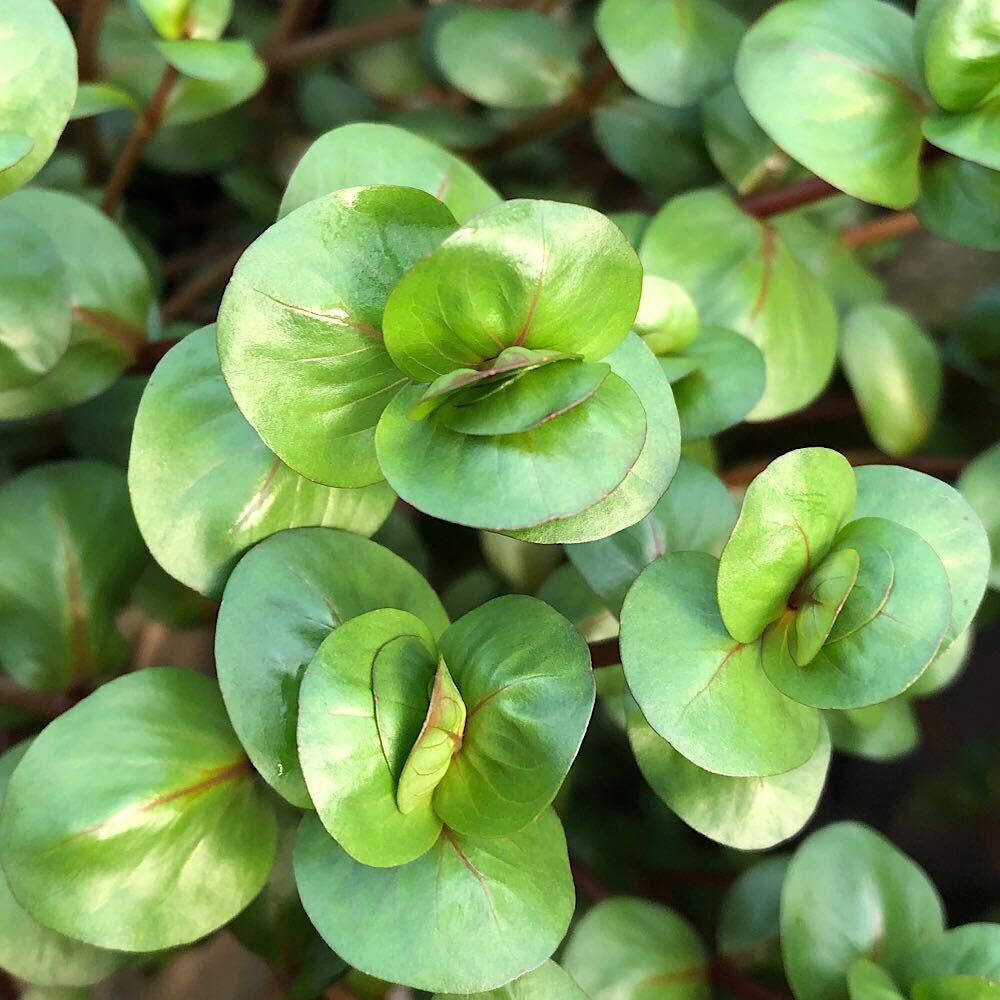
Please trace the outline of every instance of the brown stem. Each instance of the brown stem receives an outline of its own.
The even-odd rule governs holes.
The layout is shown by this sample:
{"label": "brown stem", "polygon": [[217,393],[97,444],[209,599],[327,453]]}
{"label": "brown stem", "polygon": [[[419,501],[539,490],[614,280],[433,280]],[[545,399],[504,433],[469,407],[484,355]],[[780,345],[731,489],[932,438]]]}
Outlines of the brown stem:
{"label": "brown stem", "polygon": [[570,855],[569,860],[572,876],[577,889],[583,894],[596,903],[612,897],[613,893],[601,880],[596,874],[574,856]]}
{"label": "brown stem", "polygon": [[592,75],[584,80],[580,87],[567,99],[528,118],[496,139],[473,150],[470,155],[475,158],[488,158],[508,152],[557,130],[591,109],[603,93],[618,77],[612,65],[605,61],[604,65]]}
{"label": "brown stem", "polygon": [[884,215],[866,223],[845,230],[841,235],[841,241],[848,247],[855,249],[875,244],[882,241],[899,237],[919,230],[923,226],[913,211],[904,211]]}
{"label": "brown stem", "polygon": [[[78,69],[80,82],[88,82],[97,79],[99,70],[97,56],[99,36],[109,0],[84,0],[80,11],[77,32]],[[104,153],[95,121],[91,116],[75,123],[85,161],[86,181],[95,185],[104,174]]]}
{"label": "brown stem", "polygon": [[590,645],[592,668],[598,669],[622,663],[618,637],[601,640]]}
{"label": "brown stem", "polygon": [[75,703],[71,696],[61,693],[36,692],[23,688],[9,677],[0,677],[0,705],[26,711],[46,719],[52,719],[66,711]]}
{"label": "brown stem", "polygon": [[172,65],[168,65],[147,107],[137,116],[132,133],[115,167],[104,194],[101,205],[102,211],[109,216],[115,213],[144,149],[159,127],[167,103],[180,74]]}
{"label": "brown stem", "polygon": [[791,1000],[789,994],[761,984],[751,979],[721,956],[714,956],[709,963],[709,978],[712,983],[746,1000]]}
{"label": "brown stem", "polygon": [[745,211],[759,219],[765,219],[815,202],[840,193],[839,189],[818,177],[810,177],[775,190],[749,195],[740,200],[740,205]]}
{"label": "brown stem", "polygon": [[170,323],[180,318],[206,295],[227,282],[246,247],[246,243],[241,245],[221,254],[209,267],[196,273],[175,292],[161,307],[161,316],[164,323]]}

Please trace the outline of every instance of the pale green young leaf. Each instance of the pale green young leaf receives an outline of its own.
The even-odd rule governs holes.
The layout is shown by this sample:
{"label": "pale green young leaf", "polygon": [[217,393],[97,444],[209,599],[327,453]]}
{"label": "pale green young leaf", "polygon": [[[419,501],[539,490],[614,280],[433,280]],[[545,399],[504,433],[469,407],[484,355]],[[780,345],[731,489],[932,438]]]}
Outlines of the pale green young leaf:
{"label": "pale green young leaf", "polygon": [[1000,12],[990,0],[940,0],[936,4],[924,1],[918,6],[929,8],[924,15],[927,19],[923,27],[923,66],[928,88],[938,103],[948,111],[959,112],[972,110],[1000,96]]}

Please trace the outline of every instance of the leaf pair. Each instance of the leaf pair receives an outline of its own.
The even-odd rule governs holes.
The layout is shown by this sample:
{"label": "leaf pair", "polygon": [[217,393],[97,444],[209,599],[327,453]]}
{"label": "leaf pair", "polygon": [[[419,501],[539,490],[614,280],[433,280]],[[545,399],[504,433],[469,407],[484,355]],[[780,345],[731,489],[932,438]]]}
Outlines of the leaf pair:
{"label": "leaf pair", "polygon": [[[409,188],[371,187],[347,190],[308,203],[275,225],[244,254],[227,289],[219,319],[219,349],[224,373],[239,407],[274,452],[299,474],[333,486],[363,486],[386,478],[395,491],[423,511],[455,522],[523,535],[531,540],[584,540],[635,522],[662,496],[677,461],[677,429],[669,389],[641,345],[628,342],[639,294],[640,264],[619,230],[596,212],[569,205],[518,200],[489,208],[457,231],[448,209],[428,195]],[[507,351],[541,352],[551,364],[507,364]],[[594,458],[585,471],[575,459],[586,448]]]}

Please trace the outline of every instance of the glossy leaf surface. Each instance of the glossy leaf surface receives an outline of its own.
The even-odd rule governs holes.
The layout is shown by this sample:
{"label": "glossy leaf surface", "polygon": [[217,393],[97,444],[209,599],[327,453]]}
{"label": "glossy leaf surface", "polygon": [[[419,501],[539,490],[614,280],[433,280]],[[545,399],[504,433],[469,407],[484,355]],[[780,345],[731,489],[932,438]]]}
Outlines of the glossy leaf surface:
{"label": "glossy leaf surface", "polygon": [[[32,914],[52,928],[97,946],[133,951],[154,951],[193,941],[227,922],[258,894],[273,861],[276,839],[274,814],[256,789],[252,769],[227,721],[215,682],[190,670],[153,668],[115,679],[49,725],[34,741],[11,779],[0,823],[0,859],[14,895]],[[65,804],[57,813],[51,809],[53,800]],[[56,882],[63,887],[57,895],[50,890]]]}
{"label": "glossy leaf surface", "polygon": [[315,525],[340,528],[369,536],[381,525],[396,497],[385,482],[355,489],[337,489],[318,485],[296,474],[267,448],[236,406],[223,379],[218,360],[214,327],[207,327],[184,338],[156,367],[136,416],[129,470],[130,493],[138,522],[150,551],[161,565],[183,583],[211,597],[219,598],[229,573],[244,551],[260,540],[286,528]]}
{"label": "glossy leaf surface", "polygon": [[370,540],[326,528],[300,528],[274,535],[255,546],[239,563],[227,583],[217,625],[215,653],[219,681],[232,723],[260,774],[291,803],[306,808],[310,803],[299,765],[296,744],[299,687],[302,675],[326,636],[350,618],[384,607],[407,611],[421,619],[436,637],[448,622],[441,604],[421,575],[404,560]]}
{"label": "glossy leaf surface", "polygon": [[942,0],[936,4],[925,1],[921,6],[929,8],[927,22],[923,29],[923,66],[928,88],[938,103],[947,110],[957,112],[970,110],[1000,96],[1000,12],[987,0]]}
{"label": "glossy leaf surface", "polygon": [[[474,993],[493,989],[534,968],[551,955],[566,932],[574,907],[574,893],[561,826],[551,809],[519,833],[504,838],[478,839],[443,833],[431,851],[407,865],[394,868],[372,868],[356,863],[330,838],[315,815],[304,818],[295,853],[296,878],[305,909],[327,943],[351,965],[378,978],[431,991]],[[393,948],[384,948],[385,927],[394,928]]]}
{"label": "glossy leaf surface", "polygon": [[795,606],[794,626],[788,633],[790,651],[797,666],[804,667],[812,661],[825,643],[856,582],[860,565],[860,556],[856,550],[844,547],[833,550],[805,580],[793,595]]}

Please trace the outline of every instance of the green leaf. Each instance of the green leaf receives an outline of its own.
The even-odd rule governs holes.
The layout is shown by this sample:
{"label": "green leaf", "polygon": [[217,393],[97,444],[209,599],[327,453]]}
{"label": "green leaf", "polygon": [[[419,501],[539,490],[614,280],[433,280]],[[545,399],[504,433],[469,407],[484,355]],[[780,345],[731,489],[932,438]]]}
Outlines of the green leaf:
{"label": "green leaf", "polygon": [[[601,501],[617,488],[636,464],[647,436],[647,416],[639,398],[625,380],[612,373],[588,401],[524,433],[487,436],[461,434],[448,428],[436,414],[419,421],[409,416],[421,398],[422,384],[404,387],[383,412],[375,434],[379,464],[390,485],[403,499],[425,513],[448,521],[491,530],[521,529],[575,514]],[[583,450],[593,457],[585,466],[578,461]]]}
{"label": "green leaf", "polygon": [[765,359],[760,350],[744,336],[726,329],[709,327],[702,328],[698,336],[676,359],[691,362],[692,370],[671,383],[679,415],[682,439],[686,442],[712,436],[741,422],[761,399],[765,391],[766,373]]}
{"label": "green leaf", "polygon": [[798,166],[771,139],[760,127],[749,113],[735,85],[730,83],[705,100],[701,107],[705,142],[709,155],[723,177],[742,195],[761,189],[770,188],[790,179]]}
{"label": "green leaf", "polygon": [[299,162],[291,176],[282,201],[279,216],[284,216],[307,202],[340,189],[366,184],[393,184],[417,188],[433,195],[445,204],[462,225],[473,216],[499,202],[501,196],[468,165],[448,151],[421,137],[391,125],[355,122],[335,129],[316,139]]}
{"label": "green leaf", "polygon": [[0,486],[0,550],[3,554],[4,571],[0,577],[0,664],[21,685],[36,690],[66,690],[90,681],[121,666],[127,650],[114,622],[144,564],[145,552],[131,512],[124,476],[118,469],[97,462],[78,460],[37,466]]}
{"label": "green leaf", "polygon": [[796,666],[805,667],[814,659],[827,640],[856,582],[860,566],[860,555],[855,549],[839,548],[829,553],[818,566],[793,593],[794,623],[788,633],[789,649]]}
{"label": "green leaf", "polygon": [[[179,61],[202,74],[213,72],[224,76],[199,78],[193,75],[182,77],[173,88],[164,113],[164,124],[174,127],[209,119],[244,103],[260,89],[267,77],[266,64],[251,51],[228,50],[230,45],[244,46],[248,44],[234,40],[224,42],[204,41],[171,42],[170,45],[226,45],[227,50],[212,56],[185,51]],[[177,59],[176,51],[170,57]]]}
{"label": "green leaf", "polygon": [[904,1000],[892,978],[884,968],[867,958],[858,958],[849,966],[847,976],[848,993],[851,1000]]}
{"label": "green leaf", "polygon": [[673,199],[653,218],[642,242],[641,257],[647,273],[661,275],[683,286],[695,302],[703,325],[734,330],[750,339],[764,355],[767,376],[764,395],[748,416],[753,420],[773,419],[805,406],[821,392],[831,375],[836,353],[836,312],[822,284],[793,255],[775,228],[744,213],[720,190],[700,190]]}
{"label": "green leaf", "polygon": [[736,642],[726,630],[715,599],[717,560],[704,553],[680,552],[664,556],[646,568],[630,590],[622,611],[622,661],[631,691],[653,729],[688,760],[713,773],[739,777],[775,775],[802,765],[815,752],[821,724],[817,711],[787,698],[768,681],[761,668],[759,645]]}
{"label": "green leaf", "polygon": [[54,243],[44,231],[16,212],[0,211],[0,391],[24,386],[42,377],[54,367],[68,346],[71,324],[71,305],[67,270]]}
{"label": "green leaf", "polygon": [[592,398],[610,375],[610,366],[605,363],[570,360],[520,372],[507,379],[452,395],[437,412],[438,419],[449,429],[460,433],[486,436],[524,433],[534,429]]}
{"label": "green leaf", "polygon": [[955,243],[984,250],[1000,251],[1000,172],[970,161],[948,156],[937,159],[924,168],[922,194],[915,210],[922,224],[935,235]]}
{"label": "green leaf", "polygon": [[566,971],[577,981],[591,1000],[611,1000],[618,997],[661,997],[673,1000],[709,1000],[711,993],[708,978],[708,958],[698,934],[684,918],[666,907],[639,898],[619,897],[597,903],[575,926],[562,959]]}
{"label": "green leaf", "polygon": [[153,556],[172,576],[209,597],[218,598],[233,567],[244,552],[262,539],[286,528],[319,525],[371,535],[387,516],[396,496],[385,483],[354,489],[337,489],[318,485],[296,474],[269,450],[236,407],[220,371],[214,327],[206,327],[184,338],[158,365],[143,396],[136,419],[129,468],[129,485],[137,521]]}
{"label": "green leaf", "polygon": [[786,612],[766,633],[763,642],[763,668],[773,684],[794,700],[824,708],[856,708],[887,700],[908,688],[936,656],[949,623],[951,610],[947,575],[935,550],[915,532],[887,519],[869,517],[852,521],[841,530],[834,543],[831,557],[852,549],[860,555],[860,567],[856,581],[822,648],[805,667],[795,665],[790,634],[796,612]]}
{"label": "green leaf", "polygon": [[479,538],[480,545],[485,563],[516,593],[531,593],[537,590],[563,560],[561,551],[556,547],[539,545],[518,540],[504,535],[488,532],[481,532]]}
{"label": "green leaf", "polygon": [[254,51],[252,45],[244,39],[210,40],[181,39],[157,42],[156,47],[165,60],[184,76],[206,81],[225,81],[245,72],[254,59]]}
{"label": "green leaf", "polygon": [[678,284],[655,275],[644,275],[640,303],[633,327],[642,337],[647,346],[658,356],[681,350],[689,345],[698,335],[699,319],[697,309],[687,292]]}
{"label": "green leaf", "polygon": [[629,741],[643,776],[659,797],[689,826],[718,843],[741,850],[758,850],[770,848],[798,833],[811,818],[821,795],[830,760],[830,738],[822,725],[815,750],[804,763],[786,772],[764,777],[731,777],[704,770],[686,759],[651,728],[632,699],[626,699]]}
{"label": "green leaf", "polygon": [[938,692],[951,685],[963,671],[971,653],[973,630],[969,628],[963,632],[946,647],[942,646],[941,650],[925,671],[905,693],[907,697],[924,697]]}
{"label": "green leaf", "polygon": [[640,95],[658,104],[677,107],[695,104],[723,85],[730,77],[732,64],[743,28],[743,23],[716,0],[701,0],[693,5],[680,0],[604,0],[598,10],[595,25],[598,36],[609,58],[626,83]]}
{"label": "green leaf", "polygon": [[106,389],[134,361],[138,351],[147,338],[146,325],[154,294],[145,264],[121,228],[84,199],[59,192],[32,188],[3,199],[3,214],[10,208],[42,230],[55,246],[68,274],[73,321],[68,346],[54,367],[40,379],[20,388],[0,391],[0,420],[31,416],[87,400]]}
{"label": "green leaf", "polygon": [[913,18],[890,4],[868,0],[791,0],[776,6],[753,24],[742,41],[735,69],[736,84],[753,117],[785,152],[827,181],[856,198],[897,209],[910,205],[918,198],[922,119],[929,109],[912,48]]}
{"label": "green leaf", "polygon": [[994,170],[1000,170],[1000,96],[982,107],[960,114],[954,115],[939,111],[926,118],[923,124],[923,134],[930,143],[965,160],[970,160]]}
{"label": "green leaf", "polygon": [[81,83],[78,89],[70,120],[74,121],[87,118],[110,111],[121,110],[130,110],[136,112],[140,110],[138,103],[132,95],[114,84],[97,82],[98,83]]}
{"label": "green leaf", "polygon": [[915,983],[912,990],[912,1000],[993,1000],[1000,995],[1000,983],[995,980],[984,981],[980,976],[957,975],[959,976],[935,976]]}
{"label": "green leaf", "polygon": [[178,39],[185,35],[190,38],[216,38],[221,35],[229,20],[232,12],[233,0],[138,0],[139,6],[159,33],[165,38]]}
{"label": "green leaf", "polygon": [[841,359],[845,374],[859,403],[866,426],[876,445],[891,456],[903,456],[916,450],[927,439],[936,419],[942,384],[942,362],[935,343],[904,310],[889,305],[869,304],[854,309],[845,320],[840,347]]}
{"label": "green leaf", "polygon": [[[126,956],[72,940],[40,924],[16,902],[5,879],[0,876],[0,922],[4,928],[0,940],[0,968],[20,979],[44,986],[83,986],[103,980],[125,963]],[[28,749],[29,743],[25,741],[6,751],[0,758],[0,803],[2,803],[12,773]]]}
{"label": "green leaf", "polygon": [[571,31],[539,11],[459,7],[437,31],[434,41],[434,56],[443,76],[457,89],[487,107],[510,108],[534,108],[557,104],[573,92],[581,78],[582,70]]}
{"label": "green leaf", "polygon": [[400,812],[409,814],[425,802],[429,802],[432,794],[445,776],[453,758],[461,748],[467,710],[443,659],[439,659],[425,719],[400,775],[396,793],[397,804]]}
{"label": "green leaf", "polygon": [[346,621],[384,606],[410,612],[422,620],[436,638],[448,624],[444,611],[429,585],[407,562],[372,541],[328,528],[302,528],[278,533],[260,543],[244,556],[229,578],[218,618],[215,651],[219,681],[232,723],[260,774],[284,797],[302,808],[310,805],[295,746],[300,677],[327,635]]}
{"label": "green leaf", "polygon": [[190,670],[165,667],[148,669],[113,680],[50,724],[34,741],[11,779],[0,823],[0,859],[15,897],[40,921],[60,932],[98,946],[139,952],[160,950],[193,941],[227,922],[248,904],[263,885],[274,858],[276,839],[274,814],[256,789],[252,770],[229,724],[215,682]]}
{"label": "green leaf", "polygon": [[1000,924],[983,922],[969,924],[949,930],[923,945],[907,962],[900,978],[903,983],[910,986],[922,979],[938,976],[975,976],[994,985],[1000,980]]}
{"label": "green leaf", "polygon": [[57,7],[49,0],[24,0],[15,4],[5,4],[3,32],[0,36],[0,197],[8,195],[29,181],[49,159],[69,118],[76,96],[77,86],[76,47],[72,36]]}
{"label": "green leaf", "polygon": [[412,614],[385,608],[355,617],[332,632],[320,646],[303,676],[299,696],[298,754],[306,785],[325,829],[359,864],[389,867],[408,863],[428,851],[438,838],[442,826],[427,794],[410,809],[397,808],[397,791],[407,758],[421,733],[437,663],[434,639],[427,626]]}
{"label": "green leaf", "polygon": [[369,485],[383,478],[375,457],[374,428],[383,410],[406,380],[382,345],[382,312],[390,291],[407,269],[430,251],[454,228],[449,210],[424,192],[394,187],[349,189],[313,201],[267,230],[242,256],[224,295],[218,319],[218,346],[223,374],[241,411],[271,450],[297,473],[326,485],[350,487]]}
{"label": "green leaf", "polygon": [[[492,991],[473,995],[479,1000],[586,1000],[586,996],[572,978],[560,966],[548,959],[537,968],[519,977],[506,985]],[[467,1000],[469,994],[436,994],[431,1000]]]}
{"label": "green leaf", "polygon": [[[375,868],[358,864],[329,837],[315,815],[304,818],[295,852],[296,879],[306,912],[328,944],[352,966],[381,979],[429,991],[472,993],[491,990],[538,966],[553,953],[566,932],[574,906],[574,893],[563,833],[555,813],[547,809],[534,823],[508,838],[473,839],[445,830],[432,850],[409,864],[394,868]],[[385,947],[387,933],[392,935],[392,947]]]}
{"label": "green leaf", "polygon": [[475,368],[512,346],[559,351],[593,361],[604,359],[626,337],[639,305],[642,271],[634,251],[618,228],[600,213],[582,206],[521,199],[488,208],[408,270],[391,293],[385,307],[384,325],[386,346],[397,367],[413,378],[427,383],[458,368]]}
{"label": "green leaf", "polygon": [[917,533],[934,549],[945,568],[951,592],[951,624],[944,636],[942,648],[952,642],[971,622],[984,593],[990,564],[989,542],[982,524],[961,494],[946,483],[917,471],[890,465],[871,465],[856,470],[857,490],[856,518],[879,517],[897,522]]}
{"label": "green leaf", "polygon": [[750,642],[759,637],[767,624],[778,618],[786,609],[789,598],[801,580],[821,564],[843,523],[850,517],[855,501],[855,474],[842,454],[823,448],[806,448],[787,453],[772,462],[748,487],[738,522],[721,556],[719,568],[719,606],[729,633],[741,642]]}
{"label": "green leaf", "polygon": [[[589,643],[617,636],[619,630],[617,620],[605,606],[573,565],[564,563],[555,570],[537,591],[537,597],[544,601],[573,623],[577,629]],[[598,671],[594,676],[599,689],[604,671]]]}
{"label": "green leaf", "polygon": [[441,654],[468,709],[462,743],[434,794],[434,807],[443,822],[455,833],[479,837],[497,837],[514,833],[530,824],[555,797],[578,751],[591,716],[596,692],[586,643],[570,623],[544,603],[532,597],[513,595],[495,599],[462,617],[445,631],[438,642]]}
{"label": "green leaf", "polygon": [[781,913],[781,939],[785,966],[791,987],[799,1000],[847,1000],[847,972],[855,958],[874,957],[896,978],[905,967],[909,957],[924,948],[943,928],[942,903],[924,871],[877,833],[859,824],[842,822],[829,825],[806,839],[799,847],[789,867],[782,894]]}
{"label": "green leaf", "polygon": [[517,531],[507,533],[523,540],[544,543],[562,543],[583,542],[603,538],[635,523],[648,514],[668,487],[676,469],[680,451],[680,437],[675,405],[664,374],[656,358],[636,334],[631,334],[606,358],[614,374],[624,379],[638,396],[646,414],[647,433],[642,450],[623,481],[604,499],[578,514]]}
{"label": "green leaf", "polygon": [[988,0],[942,0],[934,4],[923,0],[920,6],[929,8],[924,26],[923,66],[928,88],[938,103],[948,111],[958,112],[970,110],[1000,96],[1000,11]]}
{"label": "green leaf", "polygon": [[910,753],[918,744],[920,735],[916,716],[906,697],[897,697],[887,701],[860,708],[827,712],[826,720],[835,749],[867,760],[884,761],[896,759]]}
{"label": "green leaf", "polygon": [[957,483],[957,488],[986,528],[989,546],[993,554],[989,574],[989,584],[992,589],[1000,590],[1000,442],[977,456],[962,472]]}
{"label": "green leaf", "polygon": [[659,557],[669,552],[692,550],[718,555],[729,536],[737,516],[735,503],[721,480],[711,472],[690,459],[682,457],[670,486],[651,512],[638,523],[602,540],[567,546],[567,555],[589,584],[615,614],[619,614],[629,588],[645,567]]}
{"label": "green leaf", "polygon": [[763,859],[744,871],[728,889],[722,901],[717,924],[717,947],[719,952],[738,967],[754,969],[771,964],[773,958],[778,958],[780,897],[789,862],[788,855],[774,855]]}
{"label": "green leaf", "polygon": [[135,417],[148,379],[147,375],[124,375],[97,396],[67,409],[64,419],[66,436],[70,443],[82,456],[101,460],[127,469]]}
{"label": "green leaf", "polygon": [[611,100],[602,100],[593,111],[592,126],[595,141],[605,155],[623,174],[640,182],[658,197],[664,197],[707,182],[714,174],[702,137],[700,117],[696,108],[670,108],[650,102],[631,94],[624,94]]}

